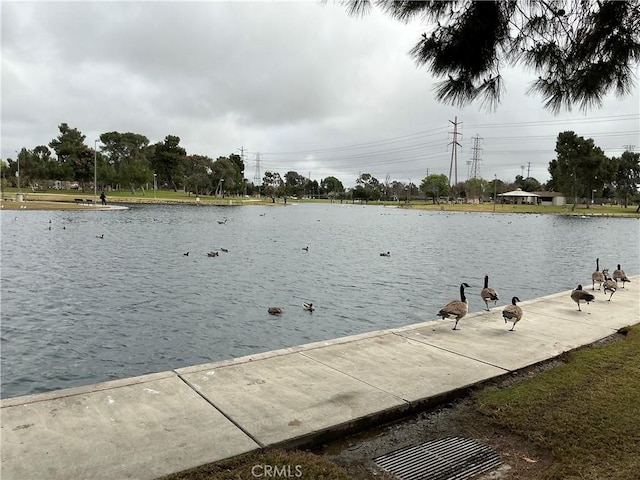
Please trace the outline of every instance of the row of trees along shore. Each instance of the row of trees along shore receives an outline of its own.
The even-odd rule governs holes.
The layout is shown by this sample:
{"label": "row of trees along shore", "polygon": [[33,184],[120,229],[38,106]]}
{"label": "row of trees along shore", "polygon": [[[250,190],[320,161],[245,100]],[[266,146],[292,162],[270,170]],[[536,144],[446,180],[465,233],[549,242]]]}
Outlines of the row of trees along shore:
{"label": "row of trees along shore", "polygon": [[388,174],[383,182],[368,173],[360,174],[353,189],[345,189],[340,180],[331,175],[318,182],[291,170],[282,176],[279,172],[265,171],[260,187],[245,179],[243,159],[238,155],[221,156],[214,160],[206,155],[188,154],[177,136],[169,135],[161,142],[151,144],[146,136],[134,133],[111,132],[100,135],[100,145],[88,146],[82,133],[63,122],[59,127],[59,135],[47,145],[40,145],[32,149],[22,148],[17,159],[0,162],[3,183],[17,185],[18,158],[21,185],[34,191],[58,188],[76,184],[79,190],[93,189],[93,179],[96,174],[100,190],[129,190],[135,195],[139,190],[143,196],[149,188],[180,190],[198,195],[264,195],[272,197],[288,196],[363,200],[361,201],[428,199],[435,203],[450,197],[480,201],[492,198],[494,192],[501,193],[519,188],[525,191],[553,191],[563,193],[573,204],[595,198],[602,202],[615,202],[625,205],[638,201],[638,187],[640,183],[640,154],[627,150],[619,157],[607,157],[592,139],[586,139],[569,130],[558,134],[555,149],[556,157],[549,162],[550,180],[544,184],[531,177],[517,176],[512,184],[498,179],[473,178],[450,187],[448,176],[441,174],[428,175],[417,184],[393,180]]}

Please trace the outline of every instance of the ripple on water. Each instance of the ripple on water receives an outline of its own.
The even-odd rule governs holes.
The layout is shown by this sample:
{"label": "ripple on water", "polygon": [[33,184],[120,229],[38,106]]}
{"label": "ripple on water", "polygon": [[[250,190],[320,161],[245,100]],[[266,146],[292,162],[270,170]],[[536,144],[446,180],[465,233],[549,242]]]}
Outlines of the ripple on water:
{"label": "ripple on water", "polygon": [[[603,268],[621,263],[631,276],[639,272],[640,221],[609,218],[583,220],[560,216],[468,214],[416,211],[348,205],[300,205],[283,208],[253,207],[240,208],[143,205],[124,211],[88,215],[84,212],[20,212],[10,216],[0,212],[2,321],[0,326],[3,397],[42,392],[238,357],[276,349],[435,319],[443,304],[458,297],[458,287],[463,280],[472,285],[468,292],[471,312],[485,308],[479,296],[485,273],[504,299],[516,295],[523,301],[588,283],[597,256]],[[272,305],[284,306],[284,314],[276,318],[265,311]],[[310,301],[317,307],[313,315],[303,310],[302,303]],[[229,249],[213,259],[206,256],[206,251]],[[391,251],[391,257],[379,257],[380,251]],[[229,218],[223,227],[216,222],[223,217]]]}

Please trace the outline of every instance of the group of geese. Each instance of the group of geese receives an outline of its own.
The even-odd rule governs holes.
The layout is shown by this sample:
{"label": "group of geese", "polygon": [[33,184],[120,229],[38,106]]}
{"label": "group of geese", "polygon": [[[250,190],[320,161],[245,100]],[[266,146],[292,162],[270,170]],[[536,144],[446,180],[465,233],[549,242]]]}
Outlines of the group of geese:
{"label": "group of geese", "polygon": [[[622,289],[625,283],[630,281],[619,263],[611,278],[608,275],[608,269],[599,270],[599,259],[596,259],[596,270],[592,275],[592,279],[593,283],[592,290],[595,290],[595,283],[599,283],[598,291],[602,288],[605,294],[610,293],[609,302],[617,289],[618,280],[622,282]],[[458,323],[468,312],[468,303],[465,293],[465,289],[471,286],[463,282],[460,286],[460,300],[454,300],[448,303],[438,312],[438,316],[444,319],[456,319],[453,330],[457,330]],[[509,331],[513,331],[517,323],[522,319],[523,313],[522,309],[516,304],[522,300],[515,296],[511,299],[511,304],[504,307],[502,313],[505,323],[512,320],[513,324]],[[488,286],[488,276],[484,276],[484,286],[480,295],[486,306],[486,310],[489,311],[489,302],[493,301],[495,305],[499,298],[496,290]],[[571,292],[571,298],[578,306],[578,310],[581,311],[580,302],[584,302],[589,303],[595,299],[594,295],[582,289],[582,285],[578,285],[576,289]]]}
{"label": "group of geese", "polygon": [[[596,260],[596,269],[592,274],[592,291],[595,291],[595,283],[599,283],[598,290],[603,290],[604,294],[611,293],[607,301],[611,301],[613,294],[617,291],[618,281],[622,281],[622,288],[624,288],[624,284],[630,281],[625,272],[621,269],[621,265],[617,263],[617,267],[614,271],[612,277],[609,277],[609,269],[606,268],[600,271],[599,264],[599,257]],[[576,289],[571,292],[571,297],[578,306],[578,310],[581,311],[580,302],[584,302],[588,304],[595,299],[595,295],[583,290],[582,285],[578,285]]]}
{"label": "group of geese", "polygon": [[[460,300],[454,300],[448,303],[438,312],[438,316],[444,319],[456,319],[453,330],[457,330],[458,321],[468,314],[468,302],[465,293],[465,289],[471,286],[463,282],[460,286]],[[506,306],[503,310],[502,315],[506,323],[511,320],[514,323],[509,331],[513,331],[517,323],[522,319],[523,313],[521,308],[516,304],[521,300],[515,296],[512,299],[511,304]],[[497,291],[488,285],[489,276],[485,275],[484,280],[484,286],[480,294],[482,299],[485,303],[487,312],[489,310],[489,303],[491,300],[495,304],[499,299]]]}

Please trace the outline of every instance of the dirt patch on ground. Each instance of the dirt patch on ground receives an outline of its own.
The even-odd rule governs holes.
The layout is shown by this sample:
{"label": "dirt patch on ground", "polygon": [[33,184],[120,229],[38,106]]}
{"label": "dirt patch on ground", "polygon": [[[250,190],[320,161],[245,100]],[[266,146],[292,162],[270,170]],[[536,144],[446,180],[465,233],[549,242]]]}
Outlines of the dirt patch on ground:
{"label": "dirt patch on ground", "polygon": [[[564,355],[560,357],[535,365],[483,384],[457,400],[395,423],[383,426],[324,446],[314,451],[348,470],[355,479],[367,480],[374,478],[389,480],[396,478],[378,468],[372,459],[401,448],[448,437],[458,437],[474,439],[493,448],[501,457],[502,467],[477,478],[484,480],[494,479],[531,480],[542,478],[545,471],[553,464],[553,458],[549,451],[518,435],[493,423],[491,419],[479,413],[474,404],[475,392],[484,389],[498,389],[510,387],[564,363]],[[624,333],[620,333],[599,341],[596,345],[602,345],[618,341],[624,338]]]}

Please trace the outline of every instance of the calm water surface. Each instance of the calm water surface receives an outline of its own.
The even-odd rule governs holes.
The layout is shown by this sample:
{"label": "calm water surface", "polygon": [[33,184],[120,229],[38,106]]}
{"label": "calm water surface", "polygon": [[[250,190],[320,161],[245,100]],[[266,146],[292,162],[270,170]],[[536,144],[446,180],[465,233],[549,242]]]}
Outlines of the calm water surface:
{"label": "calm water surface", "polygon": [[[479,296],[485,273],[501,296],[500,304],[507,304],[513,295],[525,300],[588,284],[598,256],[602,268],[621,263],[629,275],[639,274],[640,222],[635,219],[411,211],[373,206],[325,204],[251,207],[132,206],[130,210],[102,212],[68,212],[5,211],[1,212],[1,393],[3,398],[54,390],[237,357],[290,346],[436,319],[436,313],[446,302],[457,297],[460,282],[469,282],[470,312],[485,308]],[[283,306],[283,316],[269,316],[267,306]],[[318,307],[312,315],[302,309],[301,304],[309,301]],[[228,250],[211,259],[205,253],[223,248]],[[391,251],[391,257],[380,257],[381,251]]]}

